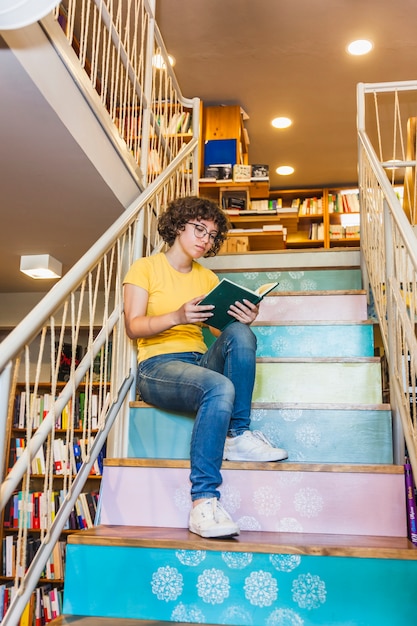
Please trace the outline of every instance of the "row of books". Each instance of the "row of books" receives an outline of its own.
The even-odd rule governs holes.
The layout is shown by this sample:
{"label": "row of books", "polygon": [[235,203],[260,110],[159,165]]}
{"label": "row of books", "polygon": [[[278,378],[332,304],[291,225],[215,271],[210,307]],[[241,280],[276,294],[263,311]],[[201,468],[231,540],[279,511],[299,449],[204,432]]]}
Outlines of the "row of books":
{"label": "row of books", "polygon": [[[23,391],[15,396],[13,420],[13,428],[26,429],[28,426],[28,416],[32,417],[32,428],[38,428],[52,407],[54,399],[52,395],[47,393],[43,394],[38,394],[30,393],[28,398],[27,391]],[[86,410],[86,393],[80,392],[75,395],[75,398],[70,400],[61,413],[55,415],[55,428],[66,430],[71,423],[75,429],[82,428],[85,420]],[[98,428],[99,396],[96,392],[91,395],[90,409],[91,419],[91,428],[96,429]],[[107,405],[109,401],[109,395],[107,395],[104,404]]]}
{"label": "row of books", "polygon": [[190,131],[192,120],[192,114],[188,111],[183,111],[181,112],[174,112],[170,117],[166,114],[161,114],[157,116],[157,122],[163,135],[185,134]]}
{"label": "row of books", "polygon": [[298,216],[323,215],[323,197],[312,197],[310,198],[306,198],[302,201],[303,202],[299,201]]}
{"label": "row of books", "polygon": [[250,208],[245,210],[245,204],[244,199],[234,196],[222,197],[222,208],[229,214],[285,214],[290,213],[300,216],[323,215],[323,198],[315,197],[305,198],[302,202],[300,198],[293,199],[290,206],[283,206],[282,202],[282,198],[272,199],[251,199]]}
{"label": "row of books", "polygon": [[356,191],[352,191],[334,194],[329,194],[328,201],[328,209],[329,213],[356,213],[360,212],[359,197],[359,190],[354,190]]}
{"label": "row of books", "polygon": [[[16,626],[44,626],[62,614],[63,596],[63,589],[47,584],[36,588],[24,610]],[[12,583],[0,584],[0,623],[1,623],[16,592]]]}
{"label": "row of books", "polygon": [[260,182],[269,182],[269,166],[265,164],[255,164],[249,165],[226,163],[214,163],[205,166],[204,173],[204,177],[200,179],[199,183],[210,182],[218,182],[222,183],[228,181],[243,183]]}
{"label": "row of books", "polygon": [[313,241],[315,240],[322,241],[324,240],[324,226],[323,222],[317,223],[318,222],[314,222],[310,224],[309,233],[309,239]]}
{"label": "row of books", "polygon": [[[8,502],[4,510],[4,519],[3,524],[5,529],[18,529],[20,522],[23,527],[33,530],[48,529],[53,522],[57,513],[64,502],[66,494],[64,490],[50,492],[50,502],[48,503],[48,494],[44,492],[30,492],[26,495],[21,491],[14,494]],[[97,491],[80,493],[65,525],[64,530],[83,530],[94,527],[97,515],[98,501],[99,496]]]}
{"label": "row of books", "polygon": [[330,240],[339,239],[353,239],[360,238],[360,225],[347,225],[345,226],[337,224],[332,224],[334,225],[330,225],[329,230]]}
{"label": "row of books", "polygon": [[[83,463],[87,458],[95,437],[91,436],[87,438],[77,437],[73,439],[72,445],[67,443],[64,439],[57,437],[54,439],[52,447],[54,475],[62,475],[70,473],[74,475],[78,473]],[[10,441],[9,468],[13,467],[17,460],[21,457],[26,445],[26,440],[22,437],[12,437]],[[45,443],[37,452],[31,463],[31,473],[34,475],[44,475],[46,468]],[[103,472],[103,466],[105,455],[105,445],[95,461],[90,471],[90,475],[97,476],[101,476]]]}
{"label": "row of books", "polygon": [[[62,581],[64,576],[66,541],[58,541],[55,545],[51,554],[40,577],[47,580],[57,580]],[[17,535],[9,534],[3,538],[2,544],[3,554],[3,559],[2,576],[7,577],[15,577],[16,573]],[[41,545],[41,540],[39,536],[28,535],[26,543],[25,564],[25,570],[28,569]],[[23,576],[25,572],[20,570],[17,575]]]}

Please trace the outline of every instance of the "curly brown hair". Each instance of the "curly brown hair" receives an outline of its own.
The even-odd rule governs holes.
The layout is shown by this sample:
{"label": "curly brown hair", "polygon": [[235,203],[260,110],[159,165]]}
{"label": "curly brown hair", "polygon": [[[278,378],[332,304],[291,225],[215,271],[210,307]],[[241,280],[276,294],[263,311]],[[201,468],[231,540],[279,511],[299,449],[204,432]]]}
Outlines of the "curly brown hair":
{"label": "curly brown hair", "polygon": [[204,256],[208,257],[216,255],[227,236],[230,224],[226,215],[221,209],[218,204],[206,198],[202,198],[197,196],[186,196],[174,200],[169,203],[166,209],[160,216],[158,220],[158,231],[163,240],[170,246],[172,246],[179,232],[185,229],[185,225],[191,220],[206,220],[213,221],[216,225],[218,233],[214,242],[210,249]]}

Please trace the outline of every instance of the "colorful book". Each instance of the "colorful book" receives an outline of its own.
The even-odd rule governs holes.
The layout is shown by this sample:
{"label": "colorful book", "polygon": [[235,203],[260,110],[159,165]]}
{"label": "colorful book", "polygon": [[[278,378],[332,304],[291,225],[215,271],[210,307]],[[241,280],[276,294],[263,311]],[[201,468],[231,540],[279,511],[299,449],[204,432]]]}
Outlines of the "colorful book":
{"label": "colorful book", "polygon": [[254,291],[233,282],[224,277],[203,299],[199,304],[202,305],[213,305],[216,307],[211,311],[213,314],[206,322],[206,324],[223,331],[230,323],[237,321],[235,318],[229,315],[228,311],[231,305],[238,301],[248,300],[254,304],[258,304],[265,296],[278,286],[279,282],[264,284]]}
{"label": "colorful book", "polygon": [[416,506],[413,477],[411,464],[409,463],[407,458],[404,468],[405,472],[406,496],[406,500],[408,521],[408,525],[409,537],[412,543],[417,545],[417,519]]}

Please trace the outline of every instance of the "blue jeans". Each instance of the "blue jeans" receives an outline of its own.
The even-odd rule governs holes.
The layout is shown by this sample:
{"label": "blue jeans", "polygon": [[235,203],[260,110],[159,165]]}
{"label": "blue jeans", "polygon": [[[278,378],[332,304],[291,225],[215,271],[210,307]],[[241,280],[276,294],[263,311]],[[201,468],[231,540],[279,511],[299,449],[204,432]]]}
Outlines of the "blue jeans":
{"label": "blue jeans", "polygon": [[163,409],[181,412],[191,412],[196,414],[191,441],[190,455],[191,473],[191,499],[220,497],[218,488],[222,481],[220,470],[226,436],[237,436],[249,429],[252,395],[255,377],[256,355],[256,337],[249,327],[239,322],[234,322],[228,326],[204,354],[193,352],[176,353],[152,357],[140,363],[138,369],[138,389],[143,400]]}

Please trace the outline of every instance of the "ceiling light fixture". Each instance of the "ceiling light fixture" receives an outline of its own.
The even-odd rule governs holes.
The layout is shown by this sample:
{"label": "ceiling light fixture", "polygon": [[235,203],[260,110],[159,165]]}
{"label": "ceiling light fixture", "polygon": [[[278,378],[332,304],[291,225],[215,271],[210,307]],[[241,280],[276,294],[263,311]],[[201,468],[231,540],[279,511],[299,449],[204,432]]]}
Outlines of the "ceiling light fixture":
{"label": "ceiling light fixture", "polygon": [[293,174],[294,172],[294,168],[291,166],[280,166],[276,169],[276,173],[280,175],[284,175],[284,176]]}
{"label": "ceiling light fixture", "polygon": [[368,53],[372,50],[373,46],[372,42],[368,40],[364,39],[360,39],[351,42],[347,47],[347,51],[352,55],[357,56],[364,55]]}
{"label": "ceiling light fixture", "polygon": [[278,117],[273,119],[271,123],[273,127],[277,128],[278,129],[282,129],[287,128],[292,125],[292,121],[290,118],[284,117]]}
{"label": "ceiling light fixture", "polygon": [[25,255],[21,256],[20,265],[20,271],[35,279],[54,279],[62,277],[62,263],[50,255],[46,254],[41,255]]}
{"label": "ceiling light fixture", "polygon": [[[166,67],[165,59],[163,58],[162,54],[158,53],[153,56],[152,61],[152,65],[157,69],[165,69]],[[175,59],[172,55],[168,55],[168,59],[171,66],[172,68],[175,64]]]}

